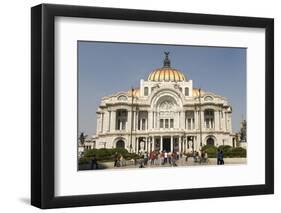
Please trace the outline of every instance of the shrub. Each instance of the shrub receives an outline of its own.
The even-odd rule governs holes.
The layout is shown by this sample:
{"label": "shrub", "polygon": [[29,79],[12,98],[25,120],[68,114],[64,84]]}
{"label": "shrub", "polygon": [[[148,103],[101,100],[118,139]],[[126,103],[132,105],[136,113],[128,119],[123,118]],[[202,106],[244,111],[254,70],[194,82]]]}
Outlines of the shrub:
{"label": "shrub", "polygon": [[123,156],[130,156],[127,150],[123,148],[118,148],[110,149],[102,148],[100,149],[93,149],[85,151],[84,156],[84,158],[89,159],[90,159],[94,156],[96,156],[96,159],[99,161],[110,161],[114,160],[115,153],[121,154]]}
{"label": "shrub", "polygon": [[246,157],[247,154],[246,149],[245,149],[241,147],[234,147],[236,148],[232,148],[231,155],[230,157]]}
{"label": "shrub", "polygon": [[83,157],[79,159],[79,164],[88,164],[90,161],[90,159],[86,157]]}
{"label": "shrub", "polygon": [[233,149],[231,146],[227,145],[222,145],[218,147],[218,149],[223,151],[225,157],[230,157],[231,153],[232,153],[232,149]]}
{"label": "shrub", "polygon": [[208,155],[208,157],[212,158],[216,157],[217,149],[218,148],[213,145],[206,145],[202,147],[202,150],[206,152]]}
{"label": "shrub", "polygon": [[223,145],[218,147],[218,148],[212,145],[206,145],[202,147],[203,152],[204,151],[207,152],[208,156],[209,157],[213,158],[216,157],[217,151],[217,149],[222,150],[224,154],[224,157],[246,157],[246,149],[245,149],[241,147],[236,147],[234,148],[228,145]]}

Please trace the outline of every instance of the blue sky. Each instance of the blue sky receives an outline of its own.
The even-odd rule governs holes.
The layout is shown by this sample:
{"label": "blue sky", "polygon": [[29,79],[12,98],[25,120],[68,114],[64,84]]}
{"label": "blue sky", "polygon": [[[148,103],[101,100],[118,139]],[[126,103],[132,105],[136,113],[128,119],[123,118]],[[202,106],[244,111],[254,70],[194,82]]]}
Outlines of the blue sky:
{"label": "blue sky", "polygon": [[228,99],[233,108],[232,121],[234,131],[238,131],[242,117],[246,119],[246,48],[240,48],[216,47],[170,45],[137,44],[131,43],[116,43],[85,41],[78,41],[78,73],[79,77],[78,102],[79,132],[82,131],[89,135],[95,134],[96,128],[96,111],[100,102],[102,97],[108,95],[121,91],[127,91],[132,87],[139,87],[140,79],[147,79],[150,72],[156,68],[163,67],[164,51],[170,51],[171,66],[182,71],[188,79],[193,80],[193,87],[208,91],[224,96]]}

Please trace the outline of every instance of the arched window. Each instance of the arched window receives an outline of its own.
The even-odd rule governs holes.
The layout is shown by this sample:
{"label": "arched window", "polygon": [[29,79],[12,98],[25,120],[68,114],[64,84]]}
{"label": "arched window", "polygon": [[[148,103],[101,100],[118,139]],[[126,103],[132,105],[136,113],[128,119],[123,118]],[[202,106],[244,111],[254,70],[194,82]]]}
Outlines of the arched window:
{"label": "arched window", "polygon": [[207,96],[203,99],[206,101],[212,101],[214,99],[210,96]]}
{"label": "arched window", "polygon": [[125,148],[125,142],[122,140],[118,140],[116,144],[116,148]]}
{"label": "arched window", "polygon": [[214,139],[210,137],[210,138],[207,139],[207,145],[211,145],[214,146]]}
{"label": "arched window", "polygon": [[127,97],[123,95],[120,95],[117,99],[120,101],[127,101]]}

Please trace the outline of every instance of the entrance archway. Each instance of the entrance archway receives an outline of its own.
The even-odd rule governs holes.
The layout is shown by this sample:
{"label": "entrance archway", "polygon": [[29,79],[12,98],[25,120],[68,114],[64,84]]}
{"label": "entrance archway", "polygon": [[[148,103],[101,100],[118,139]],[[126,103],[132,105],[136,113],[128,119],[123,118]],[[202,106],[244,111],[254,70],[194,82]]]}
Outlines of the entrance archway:
{"label": "entrance archway", "polygon": [[165,150],[167,152],[171,152],[171,139],[169,138],[163,138],[163,152]]}
{"label": "entrance archway", "polygon": [[125,142],[122,140],[118,140],[116,143],[116,148],[125,148]]}
{"label": "entrance archway", "polygon": [[208,144],[206,145],[210,145],[214,146],[215,142],[214,144],[214,139],[210,137],[211,138],[208,138],[206,143]]}

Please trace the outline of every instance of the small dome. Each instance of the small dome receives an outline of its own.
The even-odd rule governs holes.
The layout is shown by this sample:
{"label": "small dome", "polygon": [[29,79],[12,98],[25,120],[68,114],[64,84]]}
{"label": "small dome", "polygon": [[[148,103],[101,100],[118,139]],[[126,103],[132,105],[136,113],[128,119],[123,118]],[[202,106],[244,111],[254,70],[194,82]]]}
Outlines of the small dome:
{"label": "small dome", "polygon": [[163,67],[152,71],[149,75],[148,80],[151,81],[170,81],[175,82],[182,81],[186,81],[186,79],[183,73],[176,69],[170,67],[171,63],[168,57],[169,53],[170,52],[165,52],[165,58],[163,62]]}

